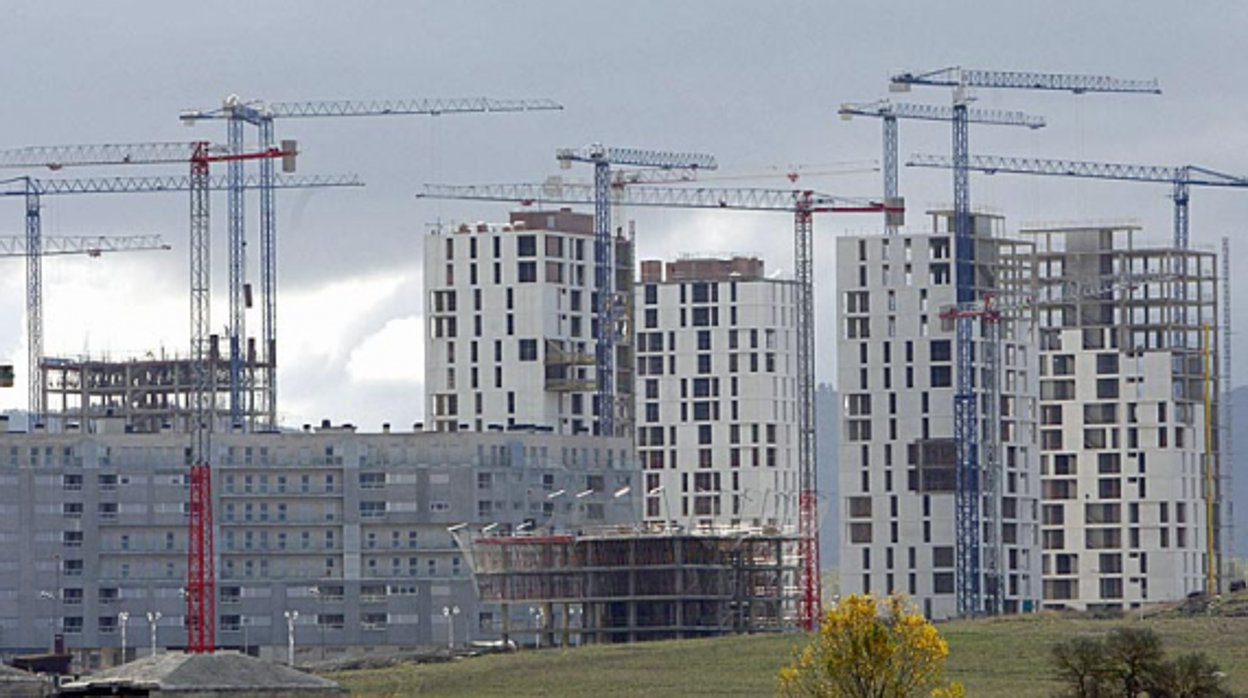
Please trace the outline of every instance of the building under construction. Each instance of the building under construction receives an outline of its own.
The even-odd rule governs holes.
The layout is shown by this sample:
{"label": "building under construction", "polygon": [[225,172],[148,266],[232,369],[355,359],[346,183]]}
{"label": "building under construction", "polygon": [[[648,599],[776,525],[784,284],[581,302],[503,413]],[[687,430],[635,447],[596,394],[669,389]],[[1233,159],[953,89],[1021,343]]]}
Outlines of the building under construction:
{"label": "building under construction", "polygon": [[1045,607],[1113,611],[1202,592],[1220,593],[1222,519],[1219,387],[1218,260],[1214,252],[1145,244],[1139,227],[1132,225],[1043,226],[1020,231],[1036,240],[1035,262],[1041,270],[1037,303],[1040,320],[1040,424],[1044,601]]}
{"label": "building under construction", "polygon": [[638,533],[628,530],[579,536],[461,537],[482,605],[497,604],[499,612],[491,630],[505,643],[533,641],[539,646],[622,643],[654,640],[698,638],[740,633],[773,632],[796,627],[797,537],[764,532],[694,533]]}
{"label": "building under construction", "polygon": [[[42,404],[46,406],[45,425],[51,432],[76,428],[92,431],[105,419],[132,433],[190,432],[195,384],[195,363],[187,357],[149,354],[145,357],[119,361],[86,357],[73,359],[45,358],[42,364]],[[267,364],[260,358],[252,340],[243,363],[243,407],[241,411],[242,428],[248,432],[265,430],[271,414],[267,404],[269,392],[265,386]],[[214,431],[230,431],[229,385],[230,358],[219,350],[218,338],[213,336],[209,348],[209,402]]]}

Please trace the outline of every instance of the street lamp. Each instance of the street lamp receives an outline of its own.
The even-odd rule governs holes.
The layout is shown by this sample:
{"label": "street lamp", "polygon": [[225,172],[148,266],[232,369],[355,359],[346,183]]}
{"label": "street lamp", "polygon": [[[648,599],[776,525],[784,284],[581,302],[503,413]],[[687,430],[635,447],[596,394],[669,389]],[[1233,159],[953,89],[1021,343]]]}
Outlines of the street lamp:
{"label": "street lamp", "polygon": [[154,656],[157,652],[157,626],[158,622],[164,615],[158,611],[153,612],[149,611],[146,616],[149,623],[150,631],[151,654]]}
{"label": "street lamp", "polygon": [[[51,627],[53,643],[52,642],[53,651],[55,651],[55,642],[57,631],[57,621],[59,613],[59,609],[54,609],[51,621]],[[44,590],[39,592],[39,598],[46,600],[53,601],[58,597],[55,593],[51,591]]]}
{"label": "street lamp", "polygon": [[299,616],[298,610],[288,610],[283,612],[287,622],[288,630],[288,640],[289,666],[294,667],[295,647],[295,623]]}
{"label": "street lamp", "polygon": [[443,606],[442,613],[446,619],[448,624],[448,649],[453,652],[455,644],[454,638],[455,618],[462,612],[456,604],[455,606]]}
{"label": "street lamp", "polygon": [[556,500],[566,495],[567,491],[564,489],[560,489],[546,495],[546,499],[550,502],[551,511],[546,523],[553,533],[555,527],[556,519],[558,511],[558,504]]}
{"label": "street lamp", "polygon": [[544,619],[545,615],[543,609],[539,607],[530,607],[529,611],[534,620],[536,640],[535,648],[540,650],[541,647],[542,633],[544,626]]}
{"label": "street lamp", "polygon": [[118,617],[120,628],[121,663],[125,663],[127,656],[127,626],[130,615],[128,611],[123,610],[118,613]]}
{"label": "street lamp", "polygon": [[326,595],[319,586],[308,587],[309,593],[318,599],[320,612],[317,617],[317,625],[319,630],[320,642],[320,650],[319,652],[321,661],[325,660],[325,631],[326,627],[325,618],[325,609]]}
{"label": "street lamp", "polygon": [[[612,495],[612,500],[618,500],[630,494],[632,490],[631,485],[626,485],[616,490]],[[637,514],[637,506],[636,502],[632,502],[632,506],[629,507],[631,515],[631,521],[635,529],[638,527]]]}
{"label": "street lamp", "polygon": [[671,531],[671,511],[667,493],[664,485],[660,485],[647,492],[647,496],[655,496],[659,494],[663,494],[663,506],[666,515],[663,524],[664,531],[670,533]]}

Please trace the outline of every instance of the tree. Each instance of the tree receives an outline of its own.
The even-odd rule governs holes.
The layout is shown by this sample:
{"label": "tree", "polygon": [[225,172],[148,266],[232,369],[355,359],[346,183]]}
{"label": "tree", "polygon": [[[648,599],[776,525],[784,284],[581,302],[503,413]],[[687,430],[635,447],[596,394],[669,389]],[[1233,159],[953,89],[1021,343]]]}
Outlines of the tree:
{"label": "tree", "polygon": [[779,693],[785,697],[848,698],[905,698],[923,696],[963,696],[961,684],[947,684],[942,677],[948,653],[948,645],[932,624],[906,604],[903,597],[894,594],[882,602],[869,595],[852,595],[843,599],[825,614],[819,632],[779,675]]}
{"label": "tree", "polygon": [[1061,695],[1073,698],[1101,698],[1107,695],[1106,678],[1106,653],[1103,643],[1089,638],[1078,638],[1056,645],[1052,649],[1052,659],[1057,671],[1058,677],[1068,686],[1068,691]]}
{"label": "tree", "polygon": [[1147,687],[1150,698],[1229,698],[1232,694],[1224,685],[1224,674],[1202,652],[1184,655],[1162,665],[1151,679]]}
{"label": "tree", "polygon": [[1116,685],[1120,695],[1129,696],[1137,696],[1143,691],[1150,678],[1156,675],[1164,662],[1164,653],[1160,637],[1151,629],[1129,628],[1116,628],[1110,632],[1105,641],[1105,655],[1112,682]]}
{"label": "tree", "polygon": [[1223,685],[1224,676],[1204,654],[1187,654],[1167,662],[1160,637],[1150,629],[1116,628],[1103,639],[1076,638],[1053,647],[1052,660],[1058,677],[1067,687],[1061,695],[1076,698],[1135,698],[1146,695],[1150,698],[1223,698],[1230,695]]}

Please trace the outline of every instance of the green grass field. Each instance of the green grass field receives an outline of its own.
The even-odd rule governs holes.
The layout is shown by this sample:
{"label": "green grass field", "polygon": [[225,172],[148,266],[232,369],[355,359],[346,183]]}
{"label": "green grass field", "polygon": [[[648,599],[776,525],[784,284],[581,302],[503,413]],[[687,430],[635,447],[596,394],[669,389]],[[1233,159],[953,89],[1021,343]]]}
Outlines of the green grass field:
{"label": "green grass field", "polygon": [[[328,674],[359,698],[405,698],[411,696],[596,696],[774,696],[776,672],[806,639],[799,635],[771,635],[555,650],[532,651],[467,659],[450,663]],[[1193,651],[1206,652],[1229,676],[1229,684],[1236,694],[1248,695],[1248,618],[1149,618],[1143,621],[1102,620],[1036,615],[1027,617],[943,623],[938,627],[950,644],[949,677],[963,682],[969,696],[1048,697],[1059,687],[1051,680],[1048,656],[1050,645],[1080,635],[1098,635],[1124,624],[1151,628],[1161,635],[1169,655]]]}

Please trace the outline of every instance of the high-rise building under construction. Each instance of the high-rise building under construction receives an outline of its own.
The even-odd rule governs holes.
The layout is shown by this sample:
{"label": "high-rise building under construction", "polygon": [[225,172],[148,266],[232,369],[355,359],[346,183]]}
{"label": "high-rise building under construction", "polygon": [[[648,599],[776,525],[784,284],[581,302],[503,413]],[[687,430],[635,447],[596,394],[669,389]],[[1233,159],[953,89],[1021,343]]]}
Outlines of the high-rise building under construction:
{"label": "high-rise building under construction", "polygon": [[[841,401],[839,459],[841,593],[907,593],[930,618],[946,618],[958,614],[957,585],[961,574],[977,574],[983,611],[1019,612],[1037,607],[1041,595],[1038,523],[1040,484],[1036,425],[1038,384],[1034,316],[1028,300],[1035,279],[1028,243],[1005,237],[1000,216],[973,215],[975,309],[955,306],[953,215],[936,213],[929,232],[844,237],[837,240],[837,378]],[[960,540],[955,518],[956,458],[954,411],[956,356],[955,310],[977,313],[973,338],[974,394],[980,416],[977,455],[980,485],[977,536]],[[973,544],[977,565],[958,570],[958,547]]]}
{"label": "high-rise building under construction", "polygon": [[1151,602],[1179,599],[1193,592],[1216,591],[1220,532],[1219,367],[1217,261],[1215,253],[1143,244],[1138,226],[1119,225],[1040,228],[1021,232],[1034,238],[1040,280],[1037,301],[1040,324],[1040,424],[1044,606],[1085,610],[1120,610]]}

